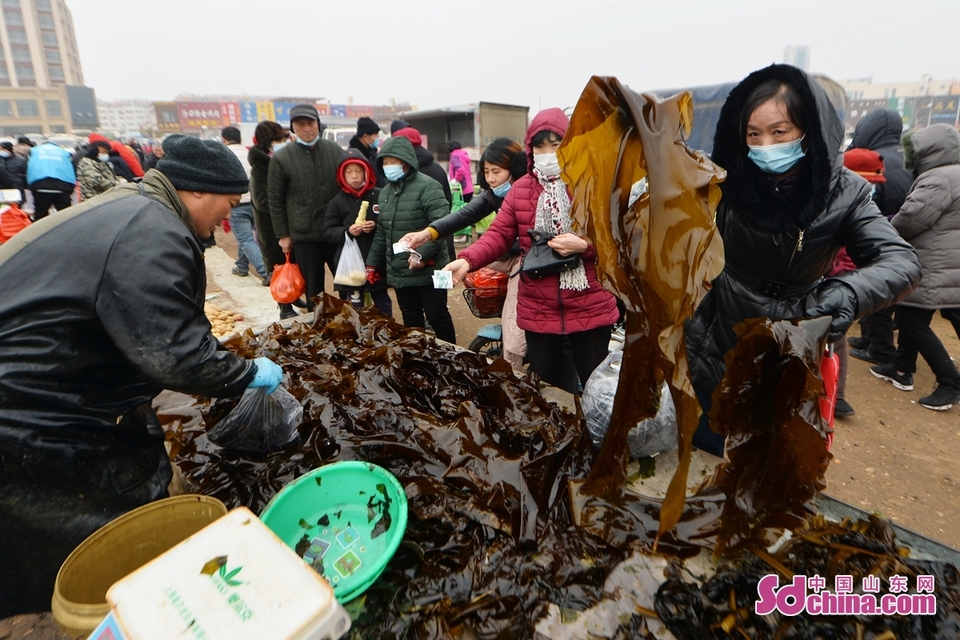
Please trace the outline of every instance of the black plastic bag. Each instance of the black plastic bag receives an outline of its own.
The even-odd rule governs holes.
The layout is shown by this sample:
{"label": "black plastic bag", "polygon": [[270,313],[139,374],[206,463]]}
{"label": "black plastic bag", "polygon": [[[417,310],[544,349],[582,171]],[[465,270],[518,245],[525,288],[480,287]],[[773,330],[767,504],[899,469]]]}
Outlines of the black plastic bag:
{"label": "black plastic bag", "polygon": [[296,398],[282,388],[276,389],[273,394],[267,394],[264,388],[247,388],[237,405],[219,422],[206,433],[210,441],[224,448],[256,453],[265,453],[282,447],[293,441],[297,435],[297,428],[303,418],[303,407]]}

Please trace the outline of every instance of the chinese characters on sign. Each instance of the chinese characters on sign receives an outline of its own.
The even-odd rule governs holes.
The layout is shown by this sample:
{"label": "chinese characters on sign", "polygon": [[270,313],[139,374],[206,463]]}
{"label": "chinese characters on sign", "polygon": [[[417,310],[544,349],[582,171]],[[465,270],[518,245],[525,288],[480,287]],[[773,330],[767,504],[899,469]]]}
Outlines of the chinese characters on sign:
{"label": "chinese characters on sign", "polygon": [[221,111],[221,103],[205,102],[177,102],[177,107],[181,129],[218,128],[230,123],[225,121]]}

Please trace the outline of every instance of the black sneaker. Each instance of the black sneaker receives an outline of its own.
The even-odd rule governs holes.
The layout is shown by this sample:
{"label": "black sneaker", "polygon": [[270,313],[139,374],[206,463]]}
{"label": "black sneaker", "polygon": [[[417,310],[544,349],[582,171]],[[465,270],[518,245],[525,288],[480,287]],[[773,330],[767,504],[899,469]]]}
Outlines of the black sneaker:
{"label": "black sneaker", "polygon": [[860,360],[879,365],[887,364],[889,361],[881,357],[875,352],[868,348],[864,349],[852,348],[849,351],[849,355]]}
{"label": "black sneaker", "polygon": [[944,411],[950,409],[956,403],[960,403],[960,390],[942,385],[937,385],[934,389],[931,395],[920,399],[919,402],[923,407],[937,411]]}
{"label": "black sneaker", "polygon": [[852,406],[844,399],[839,399],[838,397],[834,410],[834,417],[847,417],[854,414],[855,412]]}
{"label": "black sneaker", "polygon": [[292,305],[286,304],[280,304],[280,320],[297,317],[299,315],[297,311],[293,309]]}
{"label": "black sneaker", "polygon": [[232,275],[236,275],[242,277],[246,277],[250,274],[246,271],[241,271],[239,268],[235,267],[231,270]]}
{"label": "black sneaker", "polygon": [[848,337],[847,340],[849,346],[855,349],[868,349],[870,342],[867,338],[861,337]]}
{"label": "black sneaker", "polygon": [[879,379],[891,382],[895,388],[904,391],[913,391],[913,376],[909,373],[901,373],[897,371],[896,367],[891,364],[881,364],[870,368],[872,375]]}

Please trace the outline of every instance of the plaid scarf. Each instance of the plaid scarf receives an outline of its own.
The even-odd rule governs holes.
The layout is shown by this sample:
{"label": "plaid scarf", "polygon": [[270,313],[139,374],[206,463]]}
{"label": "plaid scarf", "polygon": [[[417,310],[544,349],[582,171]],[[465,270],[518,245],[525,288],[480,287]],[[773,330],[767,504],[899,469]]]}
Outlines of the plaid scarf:
{"label": "plaid scarf", "polygon": [[[533,173],[543,188],[537,202],[535,224],[536,231],[553,235],[560,235],[566,233],[572,233],[572,222],[569,214],[571,207],[571,203],[565,183],[557,176],[544,176],[538,169],[534,168]],[[589,286],[582,262],[577,268],[566,271],[560,273],[560,289],[580,291],[587,290]]]}

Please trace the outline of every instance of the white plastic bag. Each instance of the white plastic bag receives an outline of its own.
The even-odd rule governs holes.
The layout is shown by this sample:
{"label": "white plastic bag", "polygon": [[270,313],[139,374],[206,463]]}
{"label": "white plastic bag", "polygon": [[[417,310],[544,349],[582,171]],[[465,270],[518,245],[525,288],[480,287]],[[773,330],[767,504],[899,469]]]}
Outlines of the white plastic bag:
{"label": "white plastic bag", "polygon": [[350,236],[349,232],[345,232],[345,240],[334,279],[335,284],[353,287],[360,287],[366,284],[366,270],[364,260],[358,244],[354,238]]}
{"label": "white plastic bag", "polygon": [[[623,353],[621,349],[608,354],[607,358],[595,369],[586,383],[581,399],[581,403],[588,429],[595,447],[599,448],[609,427],[618,385]],[[668,386],[665,382],[661,389],[660,405],[655,417],[644,420],[630,430],[628,437],[628,444],[633,458],[641,458],[677,448],[677,424],[675,407]]]}

